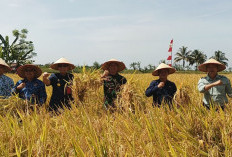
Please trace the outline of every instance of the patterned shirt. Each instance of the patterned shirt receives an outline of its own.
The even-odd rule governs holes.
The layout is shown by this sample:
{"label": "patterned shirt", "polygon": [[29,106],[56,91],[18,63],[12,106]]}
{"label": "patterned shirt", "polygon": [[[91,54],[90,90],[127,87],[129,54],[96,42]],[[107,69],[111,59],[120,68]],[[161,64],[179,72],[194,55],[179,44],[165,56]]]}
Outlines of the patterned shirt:
{"label": "patterned shirt", "polygon": [[117,97],[117,94],[120,90],[121,85],[125,84],[127,82],[126,78],[118,74],[114,75],[110,75],[108,76],[109,78],[108,80],[104,80],[104,92],[105,102],[105,106],[108,107],[108,105],[113,106],[111,107],[115,107],[114,102],[114,101]]}
{"label": "patterned shirt", "polygon": [[[209,107],[211,103],[215,102],[222,106],[224,106],[225,103],[228,103],[227,95],[230,97],[232,97],[232,90],[230,81],[227,77],[220,75],[218,75],[214,78],[216,79],[212,79],[208,76],[201,78],[198,83],[198,90],[202,93],[204,93],[203,102],[203,103]],[[219,80],[220,80],[224,83],[222,85],[216,86],[215,86],[211,88],[207,91],[205,91],[205,85],[207,85],[215,82]]]}
{"label": "patterned shirt", "polygon": [[5,98],[9,96],[11,96],[11,89],[13,88],[14,84],[14,83],[12,79],[4,75],[1,75],[0,78],[0,98]]}
{"label": "patterned shirt", "polygon": [[[19,94],[19,97],[23,99],[25,99],[29,101],[34,104],[35,103],[41,105],[44,103],[45,103],[47,96],[45,88],[45,84],[41,81],[37,79],[31,80],[33,81],[29,81],[25,79],[23,80],[19,80],[11,91],[15,94]],[[16,87],[22,83],[24,83],[26,84],[25,87],[20,90],[16,89],[18,88]]]}
{"label": "patterned shirt", "polygon": [[68,86],[73,83],[72,82],[74,77],[73,74],[68,73],[64,76],[59,73],[53,73],[49,78],[51,84],[53,88],[52,94],[49,106],[50,106],[49,110],[53,110],[57,111],[58,108],[63,108],[63,105],[69,108],[71,107],[70,103],[68,102],[71,100],[73,100],[71,88]]}
{"label": "patterned shirt", "polygon": [[155,80],[151,82],[149,87],[146,89],[145,94],[148,97],[153,96],[153,105],[158,105],[159,108],[164,98],[164,102],[170,104],[168,105],[172,104],[172,101],[173,97],[177,90],[175,83],[171,82],[172,81],[167,80],[164,86],[165,87],[159,88],[158,89],[158,84],[162,81],[160,79],[156,80]]}

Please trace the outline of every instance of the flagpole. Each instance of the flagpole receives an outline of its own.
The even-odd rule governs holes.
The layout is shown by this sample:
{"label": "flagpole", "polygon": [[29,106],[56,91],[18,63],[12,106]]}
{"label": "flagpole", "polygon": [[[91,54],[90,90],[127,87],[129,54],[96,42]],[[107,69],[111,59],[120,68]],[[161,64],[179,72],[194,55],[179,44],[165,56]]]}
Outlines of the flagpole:
{"label": "flagpole", "polygon": [[169,55],[167,59],[169,67],[170,66],[172,66],[172,51],[173,39],[172,39],[169,45],[169,47],[168,51]]}
{"label": "flagpole", "polygon": [[[171,66],[172,64],[172,58],[171,60]],[[173,42],[172,43],[172,49],[173,47]],[[172,57],[172,53],[171,51],[171,55]],[[173,39],[171,40],[173,41]]]}

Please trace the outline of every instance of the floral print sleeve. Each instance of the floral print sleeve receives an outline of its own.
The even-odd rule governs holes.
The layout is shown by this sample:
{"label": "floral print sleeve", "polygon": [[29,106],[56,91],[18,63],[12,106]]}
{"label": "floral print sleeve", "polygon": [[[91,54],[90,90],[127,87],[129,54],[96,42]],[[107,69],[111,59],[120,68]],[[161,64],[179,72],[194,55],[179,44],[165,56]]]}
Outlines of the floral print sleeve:
{"label": "floral print sleeve", "polygon": [[2,98],[6,98],[10,96],[11,96],[11,89],[13,88],[14,84],[13,80],[10,78],[4,75],[1,75],[0,78],[0,97]]}

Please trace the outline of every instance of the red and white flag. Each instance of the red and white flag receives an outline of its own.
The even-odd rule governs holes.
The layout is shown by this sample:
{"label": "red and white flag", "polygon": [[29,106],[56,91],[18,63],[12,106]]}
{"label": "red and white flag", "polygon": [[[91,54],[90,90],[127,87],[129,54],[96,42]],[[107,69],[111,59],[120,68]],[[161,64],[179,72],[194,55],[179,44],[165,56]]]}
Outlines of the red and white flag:
{"label": "red and white flag", "polygon": [[169,46],[168,53],[167,64],[170,66],[172,66],[172,51],[173,43],[173,39],[172,39]]}

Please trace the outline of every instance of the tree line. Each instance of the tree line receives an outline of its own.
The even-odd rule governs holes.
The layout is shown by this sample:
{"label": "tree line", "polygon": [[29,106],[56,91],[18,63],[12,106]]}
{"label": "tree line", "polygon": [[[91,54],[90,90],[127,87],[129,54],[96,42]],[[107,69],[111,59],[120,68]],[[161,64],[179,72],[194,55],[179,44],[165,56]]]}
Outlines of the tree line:
{"label": "tree line", "polygon": [[[205,54],[201,51],[197,49],[193,50],[194,51],[188,50],[188,48],[184,46],[182,46],[175,55],[174,62],[175,64],[173,65],[179,67],[176,69],[180,68],[182,68],[178,70],[189,70],[190,66],[194,66],[195,68],[196,71],[198,66],[198,65],[204,63],[207,59],[207,55]],[[213,56],[209,57],[212,58],[213,58],[218,61],[228,66],[227,60],[228,62],[228,60],[223,52],[219,50],[218,50],[216,51],[215,51]],[[179,62],[182,61],[182,66],[178,65],[177,63]],[[185,63],[188,63],[188,65],[187,67]]]}
{"label": "tree line", "polygon": [[[34,51],[34,46],[32,41],[29,41],[25,38],[27,38],[28,31],[27,29],[23,29],[21,30],[13,30],[12,32],[13,38],[14,36],[13,42],[10,43],[9,36],[7,36],[3,37],[0,33],[0,58],[4,59],[9,65],[16,64],[14,65],[19,66],[25,64],[30,64],[34,62],[33,57],[34,57],[38,54]],[[188,47],[182,46],[183,47],[179,48],[175,55],[174,62],[172,66],[178,70],[178,71],[191,70],[197,70],[198,65],[201,64],[207,60],[207,55],[205,54],[201,51],[197,49],[193,50],[194,51],[188,50]],[[151,64],[149,64],[146,66],[142,67],[140,61],[136,61],[129,64],[129,68],[125,70],[128,72],[129,71],[133,72],[134,71],[138,71],[144,73],[151,72],[155,69],[155,65]],[[219,50],[215,51],[213,56],[209,57],[215,59],[224,64],[228,66],[227,60],[228,62],[228,60],[223,52]],[[88,69],[100,69],[101,65],[101,64],[96,61],[90,66],[86,65],[85,67]],[[39,65],[43,68],[47,68],[49,67],[51,63],[48,63],[44,65]],[[77,66],[76,71],[79,72],[83,66]],[[159,64],[162,63],[166,63],[166,60],[160,60]],[[232,67],[231,69],[230,67],[228,71],[232,71]]]}

